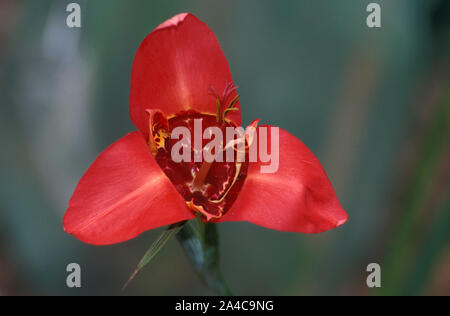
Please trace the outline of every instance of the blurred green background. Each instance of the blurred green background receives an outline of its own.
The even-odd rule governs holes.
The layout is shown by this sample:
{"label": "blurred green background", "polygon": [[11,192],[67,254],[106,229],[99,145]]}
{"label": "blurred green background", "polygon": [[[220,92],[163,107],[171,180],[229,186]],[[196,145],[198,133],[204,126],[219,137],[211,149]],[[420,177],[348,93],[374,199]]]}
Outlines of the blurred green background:
{"label": "blurred green background", "polygon": [[[0,295],[23,294],[103,295],[122,294],[121,287],[159,231],[150,231],[127,243],[106,247],[95,247],[84,244],[63,232],[62,219],[69,199],[81,175],[104,148],[134,128],[128,116],[129,81],[133,57],[141,41],[160,23],[180,12],[192,12],[208,24],[215,33],[228,59],[235,82],[240,88],[243,125],[258,116],[262,122],[281,126],[298,137],[319,157],[351,219],[343,227],[318,235],[305,235],[272,231],[246,223],[228,223],[220,225],[223,273],[234,293],[242,295],[391,295],[396,294],[419,295],[450,294],[450,4],[448,0],[345,0],[160,1],[86,0],[0,0]],[[214,294],[199,281],[178,243],[174,239],[137,277],[124,294],[155,295],[203,295]],[[82,29],[69,29],[66,25],[66,5],[77,1],[82,7]],[[82,289],[66,288],[66,265],[72,262],[80,263],[82,271]],[[372,1],[382,6],[382,28],[369,29],[366,25],[366,7]],[[380,263],[382,271],[382,289],[372,290],[366,287],[367,264]]]}

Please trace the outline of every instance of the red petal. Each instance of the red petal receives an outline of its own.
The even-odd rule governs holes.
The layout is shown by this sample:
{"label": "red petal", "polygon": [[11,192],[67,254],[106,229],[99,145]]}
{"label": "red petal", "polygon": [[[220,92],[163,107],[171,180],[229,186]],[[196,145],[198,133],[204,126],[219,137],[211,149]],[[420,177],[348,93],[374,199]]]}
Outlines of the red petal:
{"label": "red petal", "polygon": [[103,152],[87,171],[80,181],[70,201],[63,223],[66,232],[74,235],[79,239],[87,243],[101,245],[119,243],[133,238],[147,230],[194,218],[195,216],[190,212],[182,198],[157,164],[152,155],[140,132],[133,132],[119,140]]}
{"label": "red petal", "polygon": [[[182,111],[193,110],[200,112],[216,115],[216,98],[210,94],[209,89],[211,87],[221,94],[227,83],[233,82],[228,63],[213,33],[207,25],[191,14],[184,13],[178,15],[163,23],[145,38],[138,50],[133,65],[131,78],[130,113],[132,121],[143,134],[148,136],[148,116],[145,112],[146,109],[161,109],[167,117]],[[226,117],[240,127],[240,111],[232,111]],[[230,96],[231,100],[237,92],[233,92]]]}
{"label": "red petal", "polygon": [[[329,180],[320,163],[310,150],[299,140],[294,136],[279,128],[279,170],[274,173],[260,173],[260,167],[265,164],[258,162],[250,163],[246,179],[237,199],[228,213],[224,216],[223,221],[248,221],[261,226],[282,231],[289,231],[305,233],[319,233],[343,224],[347,221],[348,216],[341,206]],[[270,135],[270,128],[267,134]]]}

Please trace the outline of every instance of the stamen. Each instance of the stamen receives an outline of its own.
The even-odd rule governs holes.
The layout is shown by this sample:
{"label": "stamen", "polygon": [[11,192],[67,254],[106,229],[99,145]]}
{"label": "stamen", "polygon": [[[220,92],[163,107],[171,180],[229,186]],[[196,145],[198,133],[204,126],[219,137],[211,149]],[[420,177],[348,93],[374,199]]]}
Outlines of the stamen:
{"label": "stamen", "polygon": [[236,104],[240,97],[240,95],[236,95],[229,104],[224,111],[222,117],[222,123],[226,122],[225,121],[226,115],[229,111],[239,111],[239,108],[234,107],[235,103]]}
{"label": "stamen", "polygon": [[216,98],[216,104],[217,110],[216,115],[217,119],[217,123],[225,123],[226,114],[230,111],[237,111],[240,109],[234,106],[238,101],[240,96],[236,95],[226,107],[222,115],[221,112],[221,107],[226,104],[227,104],[230,97],[232,93],[239,88],[231,82],[227,82],[223,91],[222,96],[219,96],[216,90],[211,85],[209,88],[209,94]]}
{"label": "stamen", "polygon": [[163,147],[165,143],[165,139],[168,135],[167,130],[169,129],[168,122],[164,115],[161,111],[157,110],[151,110],[147,109],[146,111],[149,115],[149,129],[148,144],[153,155],[155,156],[158,152],[158,148]]}
{"label": "stamen", "polygon": [[210,95],[214,96],[215,98],[220,100],[220,97],[217,92],[214,88],[215,87],[210,86],[208,90]]}
{"label": "stamen", "polygon": [[220,123],[221,114],[220,111],[221,103],[220,105],[220,100],[218,99],[216,99],[216,104],[217,110],[216,117],[217,123]]}
{"label": "stamen", "polygon": [[232,100],[228,106],[227,109],[230,108],[232,108],[237,101],[239,100],[240,96],[241,95],[236,95]]}
{"label": "stamen", "polygon": [[226,114],[230,111],[239,111],[239,108],[236,108],[230,107],[226,109],[225,109],[222,116],[222,122],[224,123],[226,118]]}
{"label": "stamen", "polygon": [[228,82],[225,87],[222,95],[221,102],[222,104],[226,104],[230,95],[239,88],[232,83],[233,82]]}

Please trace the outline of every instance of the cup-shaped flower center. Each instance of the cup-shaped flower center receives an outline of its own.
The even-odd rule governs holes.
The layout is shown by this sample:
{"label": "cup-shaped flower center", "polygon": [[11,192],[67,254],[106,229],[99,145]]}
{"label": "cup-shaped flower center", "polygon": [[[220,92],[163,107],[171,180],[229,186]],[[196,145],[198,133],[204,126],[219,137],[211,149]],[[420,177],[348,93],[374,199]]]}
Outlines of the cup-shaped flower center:
{"label": "cup-shaped flower center", "polygon": [[154,115],[154,120],[150,119],[151,124],[150,128],[149,145],[158,164],[174,185],[179,193],[183,196],[187,204],[193,211],[201,214],[208,220],[212,221],[221,217],[228,211],[236,199],[245,179],[248,167],[248,159],[238,155],[238,151],[233,147],[225,149],[226,145],[230,143],[230,134],[233,139],[239,138],[239,133],[235,132],[237,128],[226,120],[222,121],[213,115],[190,112],[183,112],[167,120],[158,115]]}

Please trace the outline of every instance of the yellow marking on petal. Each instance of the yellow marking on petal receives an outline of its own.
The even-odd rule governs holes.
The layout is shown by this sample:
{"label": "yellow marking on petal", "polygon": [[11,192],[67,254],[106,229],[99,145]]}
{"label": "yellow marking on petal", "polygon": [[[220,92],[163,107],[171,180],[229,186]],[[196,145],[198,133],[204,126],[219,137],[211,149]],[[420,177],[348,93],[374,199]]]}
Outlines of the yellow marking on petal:
{"label": "yellow marking on petal", "polygon": [[236,163],[236,169],[235,174],[233,180],[231,184],[228,188],[227,190],[219,200],[208,200],[212,203],[218,204],[222,202],[224,202],[223,201],[231,190],[234,185],[236,182],[240,173],[242,165],[242,163]]}
{"label": "yellow marking on petal", "polygon": [[207,221],[211,221],[213,219],[218,219],[222,217],[223,215],[221,211],[219,214],[220,215],[214,215],[207,212],[203,207],[204,206],[199,206],[194,203],[193,200],[186,202],[187,206],[193,211],[202,215],[205,216]]}

